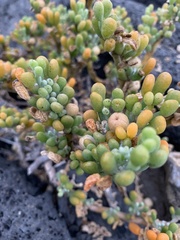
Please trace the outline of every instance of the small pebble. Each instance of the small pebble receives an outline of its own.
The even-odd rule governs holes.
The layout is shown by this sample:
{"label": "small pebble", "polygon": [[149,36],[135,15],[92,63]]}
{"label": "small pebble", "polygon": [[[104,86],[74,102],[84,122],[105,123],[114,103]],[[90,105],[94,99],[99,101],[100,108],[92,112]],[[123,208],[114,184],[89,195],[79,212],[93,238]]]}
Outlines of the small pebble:
{"label": "small pebble", "polygon": [[178,45],[177,46],[177,51],[180,52],[180,44]]}

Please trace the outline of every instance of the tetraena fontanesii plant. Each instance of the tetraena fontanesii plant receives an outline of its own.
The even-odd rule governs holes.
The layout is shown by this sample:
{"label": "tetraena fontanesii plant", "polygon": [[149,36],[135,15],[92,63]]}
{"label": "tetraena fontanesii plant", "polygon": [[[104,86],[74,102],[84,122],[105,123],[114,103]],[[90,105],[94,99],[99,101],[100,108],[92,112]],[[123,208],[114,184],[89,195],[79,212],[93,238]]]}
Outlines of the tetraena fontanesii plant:
{"label": "tetraena fontanesii plant", "polygon": [[[23,17],[9,37],[0,36],[0,47],[2,51],[0,63],[0,77],[2,87],[6,89],[14,89],[20,97],[26,101],[30,107],[22,111],[16,108],[8,108],[3,105],[0,109],[0,128],[15,128],[20,132],[24,132],[44,144],[44,150],[40,153],[57,164],[66,160],[66,167],[58,173],[58,197],[68,194],[71,204],[76,206],[78,217],[85,217],[88,209],[101,213],[102,217],[115,228],[125,222],[129,222],[129,229],[141,239],[156,240],[174,239],[178,234],[179,228],[175,218],[179,213],[179,209],[169,208],[175,222],[158,221],[156,212],[134,190],[127,193],[125,188],[135,182],[136,176],[143,171],[149,168],[158,168],[164,165],[168,158],[169,151],[167,139],[161,139],[158,135],[164,132],[168,125],[178,125],[176,114],[179,108],[180,100],[180,91],[170,88],[173,77],[167,72],[162,72],[156,78],[151,72],[156,64],[156,59],[152,57],[156,47],[164,37],[171,37],[175,29],[175,22],[179,21],[180,11],[180,0],[171,0],[155,11],[152,4],[146,8],[145,14],[142,18],[142,23],[138,27],[138,31],[133,29],[125,8],[118,6],[114,9],[111,0],[94,1],[70,0],[70,10],[62,5],[56,5],[48,1],[29,0],[36,17]],[[100,191],[106,192],[114,182],[117,188],[124,188],[124,203],[128,206],[128,213],[123,213],[118,206],[104,207],[92,199],[88,199],[85,193],[95,186]],[[91,86],[90,101],[90,106],[81,112],[76,96],[75,85],[82,81],[82,72],[86,67],[88,74],[95,83]],[[107,64],[105,71],[107,79],[100,79],[94,70],[93,63],[99,59],[99,53],[108,52],[112,57],[113,61]],[[68,177],[68,165],[78,175],[85,175],[84,189],[77,189],[77,184]],[[11,47],[11,39],[21,46],[21,50]],[[107,87],[108,82],[116,84],[112,90]],[[84,209],[84,215],[78,211],[80,207]]]}

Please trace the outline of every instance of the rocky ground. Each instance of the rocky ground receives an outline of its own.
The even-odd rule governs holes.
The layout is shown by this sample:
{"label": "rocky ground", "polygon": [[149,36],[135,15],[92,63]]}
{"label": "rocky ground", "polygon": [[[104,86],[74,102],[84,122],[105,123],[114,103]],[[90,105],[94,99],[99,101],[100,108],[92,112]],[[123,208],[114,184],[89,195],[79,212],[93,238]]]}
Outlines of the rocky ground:
{"label": "rocky ground", "polygon": [[[81,240],[85,239],[92,240],[91,236],[81,231],[81,220],[76,219],[74,209],[68,203],[67,199],[57,199],[56,190],[48,186],[47,181],[41,181],[34,175],[27,176],[27,169],[21,167],[17,158],[12,155],[16,156],[11,148],[10,144],[5,144],[0,138],[0,190],[1,194],[0,201],[0,239],[5,240],[24,240],[28,239],[39,240],[45,239],[60,240]],[[167,174],[166,168],[154,170],[150,170],[144,172],[141,177],[141,181],[143,185],[143,191],[145,195],[152,198],[155,208],[158,209],[159,217],[168,219],[169,215],[167,214],[169,205],[167,198],[166,188]],[[159,47],[155,55],[158,61],[158,64],[155,71],[156,75],[163,71],[169,71],[173,77],[173,82],[172,86],[175,87],[180,78],[180,54],[179,50],[180,38],[180,23],[176,32],[171,39],[165,39]],[[0,33],[9,34],[13,29],[16,23],[22,16],[31,14],[28,0],[17,0],[13,2],[11,0],[1,1],[0,14]],[[140,21],[140,17],[143,13],[146,5],[154,1],[137,0],[132,1],[122,0],[121,5],[125,6],[131,17],[135,28]],[[133,240],[138,239],[128,231],[126,226],[112,230],[112,237],[106,239],[114,239]],[[175,145],[175,150],[180,150],[180,127],[171,127],[163,134],[169,137],[171,143]],[[100,225],[105,225],[110,232],[110,229],[98,215],[90,213],[88,221],[95,221]],[[11,160],[7,160],[5,152],[11,152]],[[157,8],[163,1],[159,0],[154,2]],[[68,1],[56,1],[58,2],[67,4]],[[114,5],[118,4],[119,0],[114,0]]]}
{"label": "rocky ground", "polygon": [[27,172],[19,166],[17,161],[7,162],[1,155],[0,160],[0,190],[1,194],[0,203],[1,206],[0,213],[1,220],[0,225],[0,239],[17,240],[26,239],[43,240],[41,239],[62,240],[66,239],[70,240],[71,238],[64,219],[60,217],[54,203],[53,194],[52,190],[47,191],[47,183],[43,183],[36,177],[32,175],[27,177]]}

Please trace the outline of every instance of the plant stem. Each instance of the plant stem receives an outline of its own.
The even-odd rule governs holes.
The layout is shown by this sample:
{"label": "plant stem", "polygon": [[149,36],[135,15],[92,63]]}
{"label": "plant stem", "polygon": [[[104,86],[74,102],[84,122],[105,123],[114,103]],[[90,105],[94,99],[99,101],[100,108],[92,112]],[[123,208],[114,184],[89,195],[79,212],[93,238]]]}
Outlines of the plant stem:
{"label": "plant stem", "polygon": [[89,11],[90,9],[91,11],[92,7],[93,0],[86,0],[86,9],[87,7]]}
{"label": "plant stem", "polygon": [[152,50],[149,52],[147,52],[142,60],[142,64],[144,65],[153,55],[154,57],[154,53],[155,53],[157,48],[160,44],[162,40],[162,38],[160,39],[152,45]]}
{"label": "plant stem", "polygon": [[89,74],[91,78],[94,82],[98,82],[103,83],[103,82],[96,74],[93,68],[93,62],[92,61],[88,61],[87,64],[87,69]]}
{"label": "plant stem", "polygon": [[[98,213],[102,213],[102,212],[107,210],[110,208],[101,206],[97,205],[99,206],[95,205],[90,205],[92,206],[88,206],[88,209],[91,211]],[[121,212],[118,212],[117,214],[120,220],[122,220],[124,222],[129,222],[129,215],[125,213]],[[136,223],[141,225],[145,225],[147,224],[144,219],[143,219],[139,217],[135,217],[137,218],[133,218],[132,221]]]}

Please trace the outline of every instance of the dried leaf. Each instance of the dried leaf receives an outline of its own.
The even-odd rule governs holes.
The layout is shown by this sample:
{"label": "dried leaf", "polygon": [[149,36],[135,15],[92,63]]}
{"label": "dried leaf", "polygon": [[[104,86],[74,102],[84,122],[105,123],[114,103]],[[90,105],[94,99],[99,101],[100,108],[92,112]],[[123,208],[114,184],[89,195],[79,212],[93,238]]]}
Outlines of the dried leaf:
{"label": "dried leaf", "polygon": [[85,125],[86,123],[86,127],[87,127],[89,131],[93,132],[97,131],[97,129],[96,124],[94,119],[88,119],[87,121],[86,119]]}
{"label": "dried leaf", "polygon": [[45,150],[43,151],[41,151],[41,155],[44,156],[46,156],[51,160],[56,163],[59,163],[62,159],[62,157],[60,155],[53,152],[49,152]]}
{"label": "dried leaf", "polygon": [[124,224],[124,222],[120,219],[119,219],[113,223],[112,228],[114,230],[119,226],[123,226]]}
{"label": "dried leaf", "polygon": [[136,93],[137,97],[138,95],[138,100],[141,101],[143,97],[142,97],[141,93],[138,93],[138,92],[140,88],[140,82],[138,81],[132,81],[134,82],[130,81],[129,81],[125,82],[125,83],[123,87],[123,92],[130,93],[128,94],[132,93]]}
{"label": "dried leaf", "polygon": [[36,137],[34,136],[26,136],[25,139],[25,141],[32,142],[36,140]]}
{"label": "dried leaf", "polygon": [[76,215],[78,218],[82,218],[86,216],[88,214],[87,207],[84,206],[82,202],[81,203],[75,206]]}
{"label": "dried leaf", "polygon": [[29,100],[30,98],[30,96],[27,90],[21,82],[17,79],[16,79],[12,82],[12,86],[20,97],[25,100]]}
{"label": "dried leaf", "polygon": [[108,175],[103,177],[101,177],[98,181],[97,179],[96,186],[97,186],[99,190],[103,191],[108,188],[111,187],[112,183],[112,177]]}
{"label": "dried leaf", "polygon": [[20,132],[24,131],[25,127],[25,124],[23,123],[21,124],[16,126],[16,132],[18,133],[22,133]]}
{"label": "dried leaf", "polygon": [[137,48],[137,44],[132,38],[128,38],[132,36],[130,35],[125,35],[125,36],[122,41],[125,43],[126,43],[131,46],[133,50],[136,50]]}
{"label": "dried leaf", "polygon": [[47,112],[43,112],[34,107],[31,107],[29,110],[29,112],[32,116],[34,118],[41,121],[42,122],[46,122],[48,119],[48,113]]}
{"label": "dried leaf", "polygon": [[92,141],[94,144],[95,142],[94,138],[90,135],[85,135],[79,139],[79,145],[81,149],[84,149],[84,147],[85,149],[84,142],[86,139]]}
{"label": "dried leaf", "polygon": [[48,152],[47,155],[47,157],[55,163],[59,163],[62,159],[62,157],[60,155],[53,152]]}
{"label": "dried leaf", "polygon": [[97,174],[93,174],[87,177],[84,184],[84,191],[88,191],[95,185],[97,186],[98,190],[103,191],[108,188],[111,187],[112,183],[112,179],[109,175],[101,177],[98,173]]}
{"label": "dried leaf", "polygon": [[94,186],[97,182],[98,181],[100,180],[100,176],[97,172],[97,174],[93,174],[87,177],[84,184],[84,191],[89,191],[90,190],[92,186]]}
{"label": "dried leaf", "polygon": [[82,231],[86,232],[92,235],[93,237],[93,239],[103,240],[106,237],[110,237],[113,235],[103,226],[101,226],[97,224],[94,222],[88,222],[87,224],[82,226]]}

